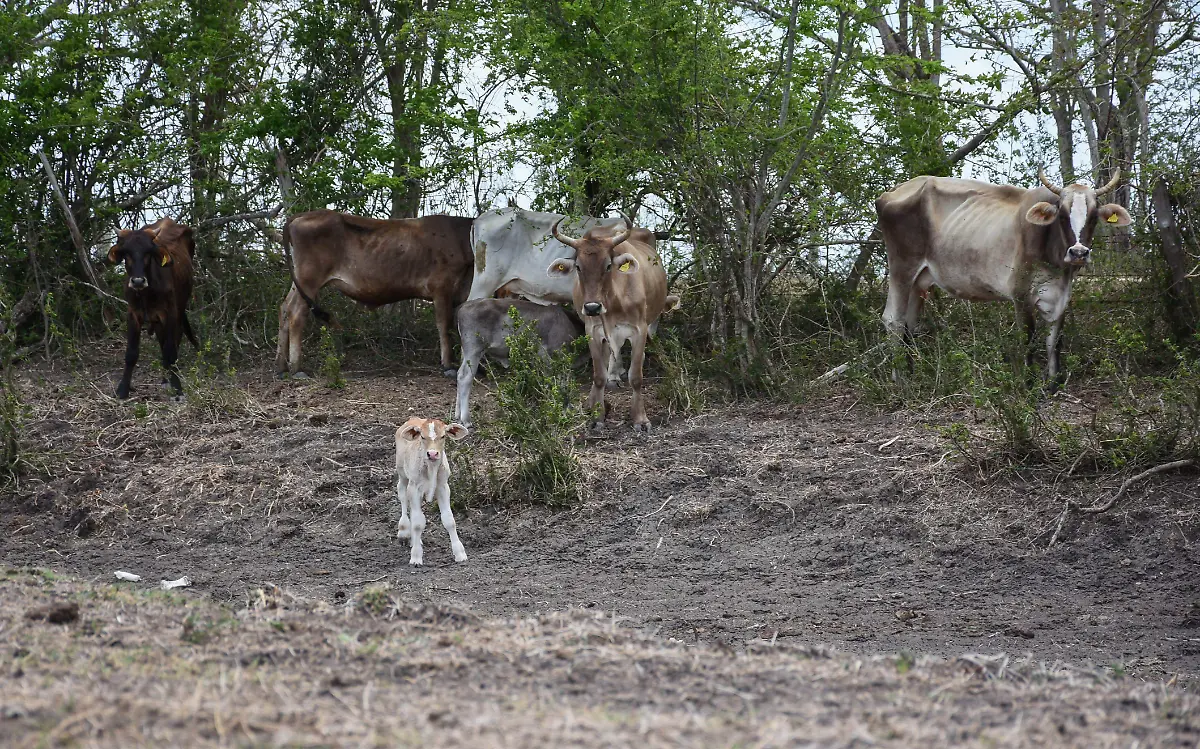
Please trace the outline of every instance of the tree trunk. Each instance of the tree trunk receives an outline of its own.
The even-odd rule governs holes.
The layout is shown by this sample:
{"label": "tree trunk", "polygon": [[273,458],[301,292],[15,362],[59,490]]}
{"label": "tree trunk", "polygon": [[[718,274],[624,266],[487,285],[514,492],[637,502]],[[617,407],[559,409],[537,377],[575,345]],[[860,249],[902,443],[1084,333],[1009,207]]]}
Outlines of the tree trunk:
{"label": "tree trunk", "polygon": [[1169,184],[1161,175],[1155,179],[1152,200],[1155,225],[1159,233],[1161,252],[1169,271],[1170,281],[1167,291],[1172,303],[1169,307],[1171,318],[1170,322],[1176,341],[1188,340],[1196,330],[1198,321],[1197,302],[1188,274],[1188,256],[1185,250],[1181,231],[1175,219]]}

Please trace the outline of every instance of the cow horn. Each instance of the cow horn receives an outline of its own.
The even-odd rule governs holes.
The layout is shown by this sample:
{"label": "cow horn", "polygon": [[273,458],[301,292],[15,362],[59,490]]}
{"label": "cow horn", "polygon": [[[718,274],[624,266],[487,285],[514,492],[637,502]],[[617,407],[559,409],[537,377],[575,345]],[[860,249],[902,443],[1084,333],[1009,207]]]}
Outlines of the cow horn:
{"label": "cow horn", "polygon": [[623,233],[616,235],[613,240],[613,247],[616,247],[628,239],[633,229],[633,225],[629,217],[624,212],[618,211],[624,222],[625,226]]}
{"label": "cow horn", "polygon": [[1120,167],[1116,167],[1112,178],[1105,186],[1096,189],[1096,193],[1097,197],[1101,196],[1115,189],[1119,185],[1121,177],[1121,171]]}
{"label": "cow horn", "polygon": [[1042,167],[1039,167],[1037,176],[1040,182],[1048,189],[1057,195],[1061,195],[1063,187],[1056,186],[1048,180]]}
{"label": "cow horn", "polygon": [[559,226],[564,217],[557,220],[552,227],[552,234],[556,240],[568,246],[578,250],[578,240],[571,238],[559,232]]}

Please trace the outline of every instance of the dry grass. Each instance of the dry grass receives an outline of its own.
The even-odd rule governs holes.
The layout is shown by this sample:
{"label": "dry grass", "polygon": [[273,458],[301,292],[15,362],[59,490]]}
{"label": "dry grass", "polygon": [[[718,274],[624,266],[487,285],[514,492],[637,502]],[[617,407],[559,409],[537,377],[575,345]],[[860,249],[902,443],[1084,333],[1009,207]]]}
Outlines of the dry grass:
{"label": "dry grass", "polygon": [[[485,620],[446,606],[396,600],[386,588],[369,589],[340,606],[309,601],[268,585],[248,593],[244,604],[226,608],[183,594],[148,590],[146,584],[92,584],[35,570],[6,570],[0,584],[0,632],[7,645],[0,657],[4,718],[0,723],[0,742],[7,746],[287,745],[292,746],[646,746],[869,746],[873,745],[1070,746],[1188,745],[1200,727],[1195,697],[1169,685],[1111,678],[1097,672],[998,657],[968,656],[953,662],[888,656],[855,659],[838,653],[754,643],[743,653],[692,646],[633,633],[609,615],[575,610],[521,619]],[[81,619],[65,626],[27,620],[24,611],[54,599],[79,602]]]}

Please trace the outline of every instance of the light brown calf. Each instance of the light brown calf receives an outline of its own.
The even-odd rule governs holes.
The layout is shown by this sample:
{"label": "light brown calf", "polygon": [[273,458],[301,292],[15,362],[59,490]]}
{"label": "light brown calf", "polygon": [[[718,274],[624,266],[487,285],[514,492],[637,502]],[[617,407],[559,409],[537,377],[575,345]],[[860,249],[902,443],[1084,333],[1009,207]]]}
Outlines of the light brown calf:
{"label": "light brown calf", "polygon": [[448,533],[455,562],[467,561],[467,555],[457,533],[455,520],[451,511],[448,481],[451,471],[445,449],[445,439],[460,440],[469,434],[467,428],[457,423],[447,424],[440,420],[414,417],[398,428],[395,436],[396,446],[397,493],[401,506],[401,517],[398,524],[397,538],[410,537],[410,565],[419,566],[423,564],[422,534],[426,526],[423,504],[436,497],[443,525]]}

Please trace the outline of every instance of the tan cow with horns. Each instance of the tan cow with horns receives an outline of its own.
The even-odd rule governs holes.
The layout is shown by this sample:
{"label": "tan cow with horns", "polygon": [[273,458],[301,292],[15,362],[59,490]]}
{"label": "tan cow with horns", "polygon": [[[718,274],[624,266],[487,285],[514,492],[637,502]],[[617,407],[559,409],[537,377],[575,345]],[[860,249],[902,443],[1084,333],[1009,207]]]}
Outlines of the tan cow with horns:
{"label": "tan cow with horns", "polygon": [[628,339],[632,347],[628,381],[634,394],[631,408],[634,430],[649,432],[650,427],[642,395],[644,355],[650,327],[664,311],[678,305],[678,297],[667,296],[667,277],[655,247],[654,234],[645,229],[634,228],[629,218],[622,213],[624,228],[594,227],[577,240],[559,232],[559,221],[551,227],[554,238],[576,251],[576,257],[555,259],[546,270],[549,277],[574,275],[573,304],[582,317],[588,337],[593,370],[592,386],[587,401],[589,411],[603,402],[601,422],[606,418],[609,407],[605,397],[608,364],[612,352],[619,352]]}
{"label": "tan cow with horns", "polygon": [[1052,385],[1059,380],[1060,333],[1069,301],[1072,279],[1089,262],[1091,242],[1098,222],[1123,228],[1132,221],[1126,209],[1114,204],[1099,205],[1098,198],[1118,187],[1120,170],[1101,188],[1079,183],[1061,186],[1051,183],[1040,168],[1037,176],[1042,186],[1029,189],[958,178],[923,176],[905,182],[876,199],[876,208],[888,255],[888,294],[883,320],[888,329],[904,339],[914,334],[928,289],[936,285],[955,297],[974,301],[1013,300],[1029,341],[1033,338],[1036,312],[1049,326],[1047,375]]}

